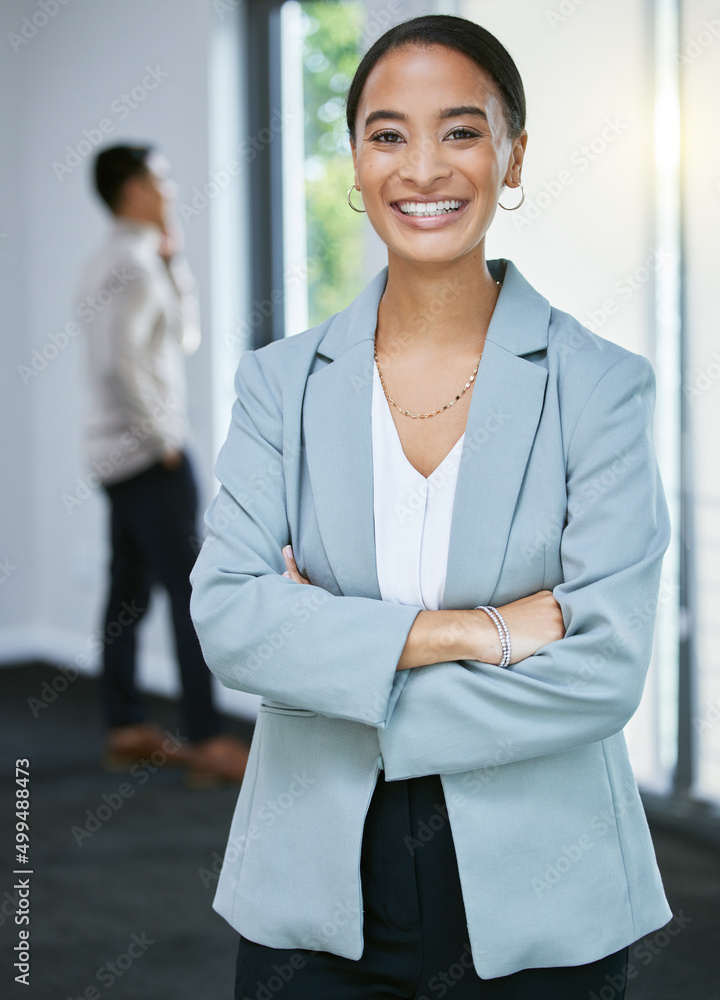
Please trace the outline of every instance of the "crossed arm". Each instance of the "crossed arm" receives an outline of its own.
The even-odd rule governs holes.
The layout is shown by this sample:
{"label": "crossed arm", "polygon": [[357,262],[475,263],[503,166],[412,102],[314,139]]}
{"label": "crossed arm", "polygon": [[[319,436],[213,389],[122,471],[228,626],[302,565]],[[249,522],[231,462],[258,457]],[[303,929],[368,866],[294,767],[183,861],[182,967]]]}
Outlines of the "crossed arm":
{"label": "crossed arm", "polygon": [[[419,611],[412,625],[399,659],[396,670],[404,670],[454,660],[472,659],[490,662],[501,661],[502,651],[498,631],[485,612],[474,610]],[[561,608],[549,590],[544,590],[499,607],[512,637],[511,665],[534,653],[543,646],[564,636],[565,632]],[[297,568],[291,546],[287,544],[281,551],[287,568],[283,575],[298,583],[310,585],[310,580],[302,575]]]}
{"label": "crossed arm", "polygon": [[[207,514],[209,535],[193,572],[193,616],[208,664],[224,683],[293,706],[377,726],[388,779],[473,769],[497,764],[500,746],[506,761],[544,755],[600,740],[622,729],[638,705],[649,663],[662,557],[669,541],[669,522],[652,443],[654,378],[649,361],[634,355],[622,359],[604,374],[587,400],[569,442],[567,466],[568,520],[560,544],[564,580],[553,591],[530,595],[503,608],[516,651],[510,669],[499,668],[500,651],[495,628],[481,611],[428,611],[362,598],[330,594],[306,582],[280,551],[288,538],[282,481],[271,496],[244,492],[252,471],[282,458],[281,417],[252,352],[241,360],[233,426],[217,467],[223,487]],[[621,454],[626,458],[611,490],[591,502],[578,503],[592,482]],[[653,614],[633,614],[651,604]],[[263,656],[277,634],[276,648]]]}

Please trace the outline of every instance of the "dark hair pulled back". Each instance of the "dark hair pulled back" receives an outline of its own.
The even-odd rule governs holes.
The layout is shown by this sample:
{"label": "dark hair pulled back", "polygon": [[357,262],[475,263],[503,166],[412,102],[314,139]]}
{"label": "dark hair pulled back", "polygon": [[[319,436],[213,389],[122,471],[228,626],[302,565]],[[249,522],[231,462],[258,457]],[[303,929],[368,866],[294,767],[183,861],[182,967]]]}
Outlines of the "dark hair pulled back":
{"label": "dark hair pulled back", "polygon": [[148,158],[155,148],[151,143],[145,145],[119,145],[102,149],[96,156],[94,163],[94,179],[97,192],[108,207],[115,212],[119,204],[124,184],[129,178],[148,174]]}
{"label": "dark hair pulled back", "polygon": [[407,20],[391,28],[373,43],[360,62],[349,88],[346,103],[346,118],[349,135],[354,142],[357,112],[367,78],[377,63],[390,51],[411,45],[426,47],[442,45],[462,53],[487,72],[499,89],[502,97],[505,117],[511,138],[517,138],[525,126],[526,104],[523,83],[515,62],[500,41],[483,27],[467,19],[450,15],[425,15]]}

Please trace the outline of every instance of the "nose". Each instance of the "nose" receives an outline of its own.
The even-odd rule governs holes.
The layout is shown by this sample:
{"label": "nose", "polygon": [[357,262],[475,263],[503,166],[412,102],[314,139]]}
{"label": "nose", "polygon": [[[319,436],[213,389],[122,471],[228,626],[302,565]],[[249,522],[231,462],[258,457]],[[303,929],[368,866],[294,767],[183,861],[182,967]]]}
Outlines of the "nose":
{"label": "nose", "polygon": [[398,170],[399,176],[408,183],[420,188],[429,187],[439,179],[447,178],[452,173],[452,168],[444,156],[444,151],[441,143],[432,138],[425,136],[408,143],[404,151]]}

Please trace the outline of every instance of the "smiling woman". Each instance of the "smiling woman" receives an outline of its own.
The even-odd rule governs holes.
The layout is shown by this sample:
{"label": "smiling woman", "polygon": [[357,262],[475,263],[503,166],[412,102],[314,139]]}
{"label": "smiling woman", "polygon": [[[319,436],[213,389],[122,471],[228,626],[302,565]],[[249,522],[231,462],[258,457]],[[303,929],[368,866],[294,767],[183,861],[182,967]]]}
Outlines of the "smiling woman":
{"label": "smiling woman", "polygon": [[[506,113],[504,96],[490,73],[469,56],[445,44],[419,44],[417,40],[390,47],[371,65],[366,56],[349,91],[347,118],[357,186],[370,222],[389,250],[389,281],[379,309],[376,339],[377,363],[395,397],[413,404],[392,415],[406,455],[417,470],[428,476],[458,440],[467,420],[471,396],[466,395],[443,421],[420,427],[402,418],[410,412],[426,413],[454,395],[482,356],[483,341],[499,292],[499,283],[491,276],[484,259],[484,238],[495,213],[503,186],[518,187],[528,133],[520,126],[524,119],[524,99],[518,95]],[[396,341],[412,331],[414,350],[397,351]],[[445,294],[443,313],[428,322],[434,305]],[[495,51],[491,66],[501,58]],[[455,294],[446,294],[449,281]]]}
{"label": "smiling woman", "polygon": [[[533,289],[510,260],[485,258],[485,239],[505,187],[519,188],[527,141],[524,92],[516,66],[500,42],[477,24],[444,14],[405,21],[382,36],[365,54],[348,91],[347,121],[357,189],[371,225],[387,247],[388,264],[348,307],[304,333],[242,355],[233,422],[216,468],[222,489],[206,514],[209,534],[193,572],[192,612],[207,662],[224,684],[263,696],[230,840],[214,906],[239,932],[236,998],[282,989],[284,998],[426,998],[452,985],[454,1000],[573,1000],[612,988],[618,1000],[625,991],[627,945],[671,919],[621,730],[639,704],[652,647],[654,616],[634,612],[657,604],[660,568],[670,526],[652,443],[654,376],[648,360],[591,333]],[[609,469],[613,487],[589,493]],[[267,803],[289,803],[269,821]],[[302,773],[302,795],[287,794]]]}

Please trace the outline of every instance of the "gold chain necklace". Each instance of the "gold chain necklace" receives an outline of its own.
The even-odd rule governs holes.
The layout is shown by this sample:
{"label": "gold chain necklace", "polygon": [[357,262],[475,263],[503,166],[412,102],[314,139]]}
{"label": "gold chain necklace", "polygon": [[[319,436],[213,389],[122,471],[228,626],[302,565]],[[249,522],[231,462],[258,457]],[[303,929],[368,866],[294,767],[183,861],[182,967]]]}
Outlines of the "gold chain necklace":
{"label": "gold chain necklace", "polygon": [[[437,409],[429,413],[415,414],[408,411],[399,406],[390,396],[387,390],[379,363],[377,352],[377,345],[375,341],[374,358],[382,387],[387,400],[393,406],[406,416],[417,419],[424,419],[432,417],[448,409],[456,403],[465,393],[475,379],[477,374],[482,356],[482,352],[474,369],[470,377],[462,390],[452,401]],[[503,284],[497,280],[496,284],[501,288]]]}

